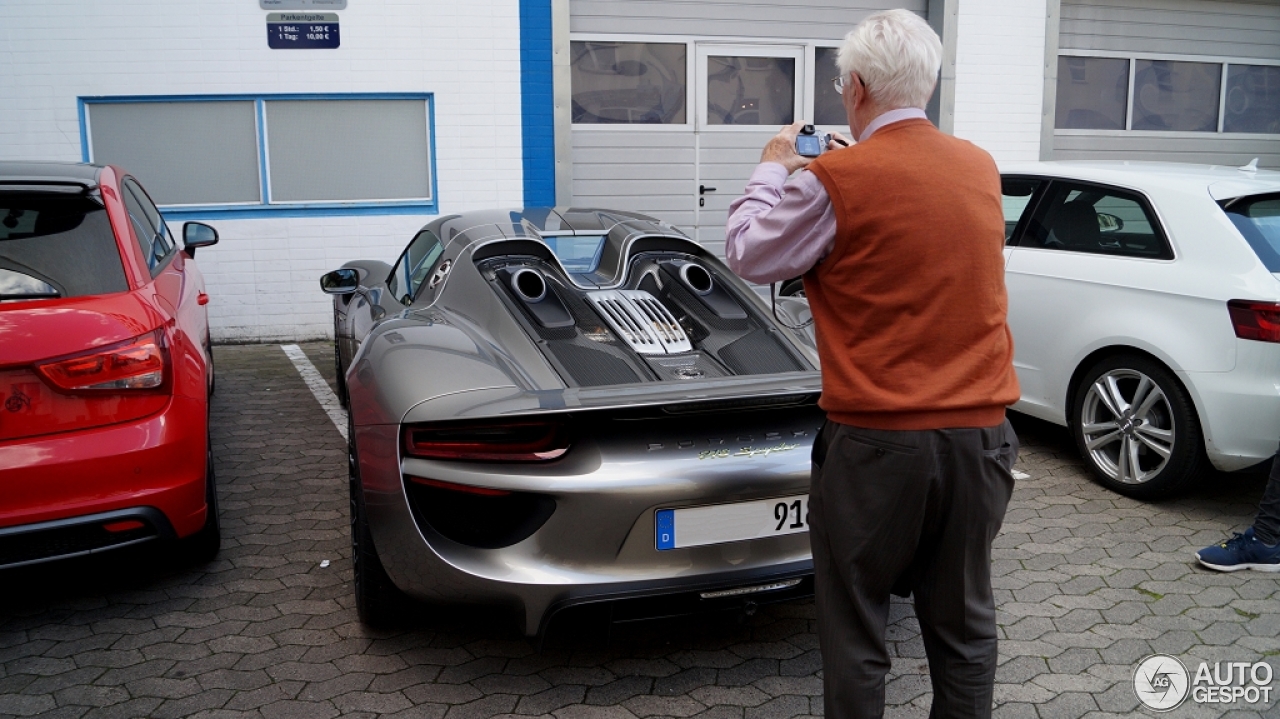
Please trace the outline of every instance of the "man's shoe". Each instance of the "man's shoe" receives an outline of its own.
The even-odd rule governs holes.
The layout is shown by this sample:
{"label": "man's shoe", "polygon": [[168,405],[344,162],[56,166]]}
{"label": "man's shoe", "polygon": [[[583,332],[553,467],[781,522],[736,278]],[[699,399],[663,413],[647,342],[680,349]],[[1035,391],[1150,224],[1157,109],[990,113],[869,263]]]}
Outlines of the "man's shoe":
{"label": "man's shoe", "polygon": [[1280,544],[1269,547],[1255,537],[1253,528],[1249,527],[1244,533],[1235,533],[1231,539],[1219,544],[1204,548],[1196,553],[1196,557],[1202,565],[1211,569],[1228,572],[1250,569],[1267,572],[1280,572]]}

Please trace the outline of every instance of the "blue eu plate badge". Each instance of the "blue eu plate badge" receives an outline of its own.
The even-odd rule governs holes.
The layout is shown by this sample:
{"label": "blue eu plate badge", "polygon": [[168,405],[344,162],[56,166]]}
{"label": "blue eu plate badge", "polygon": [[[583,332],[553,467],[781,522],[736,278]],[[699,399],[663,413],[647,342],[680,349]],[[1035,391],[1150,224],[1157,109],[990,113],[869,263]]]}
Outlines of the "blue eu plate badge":
{"label": "blue eu plate badge", "polygon": [[666,509],[656,511],[656,537],[658,550],[667,550],[675,548],[675,523],[674,510]]}

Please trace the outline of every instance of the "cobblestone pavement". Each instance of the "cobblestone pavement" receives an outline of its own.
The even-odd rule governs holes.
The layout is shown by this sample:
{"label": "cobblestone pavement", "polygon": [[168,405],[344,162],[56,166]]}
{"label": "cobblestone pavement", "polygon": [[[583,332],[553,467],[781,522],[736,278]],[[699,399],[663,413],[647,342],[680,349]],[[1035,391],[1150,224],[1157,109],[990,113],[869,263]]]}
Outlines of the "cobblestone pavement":
{"label": "cobblestone pavement", "polygon": [[[541,648],[482,613],[424,607],[416,623],[402,633],[373,633],[356,622],[350,578],[343,441],[278,345],[217,347],[218,389],[213,408],[215,456],[221,496],[224,548],[215,562],[195,568],[153,552],[138,552],[0,575],[0,715],[67,717],[362,717],[378,715],[456,719],[512,714],[570,719],[667,716],[763,719],[821,714],[821,674],[811,601],[765,607],[751,618],[721,615],[610,626],[589,616],[567,622]],[[1017,423],[1024,442],[1019,468],[1031,476],[1019,482],[994,554],[1002,656],[996,686],[997,717],[1063,718],[1143,715],[1131,686],[1136,661],[1154,652],[1172,653],[1194,670],[1198,661],[1267,661],[1280,672],[1280,577],[1249,572],[1223,576],[1194,567],[1191,552],[1249,524],[1265,478],[1215,475],[1194,496],[1152,505],[1118,497],[1088,481],[1063,431],[1025,418]],[[894,604],[889,632],[895,658],[887,690],[891,717],[926,717],[930,693],[922,642],[910,604]],[[1169,717],[1223,716],[1227,708],[1188,701]],[[303,346],[318,368],[332,382],[331,344]],[[1236,705],[1232,717],[1280,716],[1274,696],[1270,704]]]}

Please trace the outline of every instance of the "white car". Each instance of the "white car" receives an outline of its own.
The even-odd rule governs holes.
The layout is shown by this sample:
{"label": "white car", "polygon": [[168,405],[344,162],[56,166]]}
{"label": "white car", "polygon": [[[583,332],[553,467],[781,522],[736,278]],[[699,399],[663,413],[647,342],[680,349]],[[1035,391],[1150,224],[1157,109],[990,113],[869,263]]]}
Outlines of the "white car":
{"label": "white car", "polygon": [[1002,165],[1006,235],[1006,276],[1015,359],[1022,395],[1014,410],[1070,427],[1083,457],[1102,484],[1123,494],[1143,498],[1166,496],[1188,486],[1209,465],[1227,471],[1250,467],[1271,458],[1280,442],[1280,172],[1180,164],[1113,162],[1045,162]]}

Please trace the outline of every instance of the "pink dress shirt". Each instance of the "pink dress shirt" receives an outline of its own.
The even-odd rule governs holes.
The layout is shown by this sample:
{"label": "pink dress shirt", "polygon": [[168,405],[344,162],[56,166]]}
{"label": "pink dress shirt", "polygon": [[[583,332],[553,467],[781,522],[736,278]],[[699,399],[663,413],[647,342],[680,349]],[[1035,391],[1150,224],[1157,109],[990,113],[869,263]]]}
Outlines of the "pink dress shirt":
{"label": "pink dress shirt", "polygon": [[[725,247],[727,263],[732,270],[747,280],[763,284],[781,281],[800,276],[820,262],[830,253],[834,245],[836,226],[834,210],[824,186],[813,172],[802,170],[789,180],[784,165],[765,161],[758,165],[748,181],[744,195],[730,204]],[[890,124],[909,119],[925,119],[924,111],[915,107],[884,112],[869,124],[857,140],[864,141],[878,130]]]}

